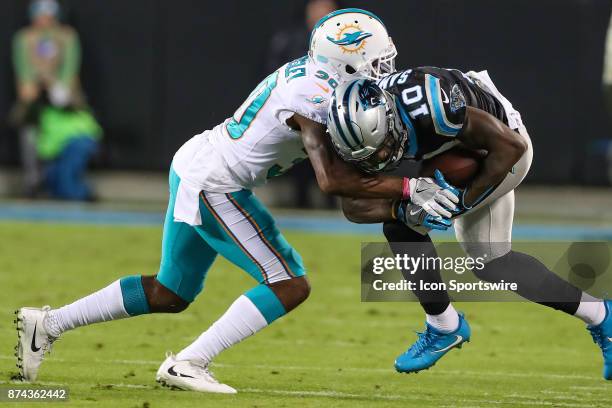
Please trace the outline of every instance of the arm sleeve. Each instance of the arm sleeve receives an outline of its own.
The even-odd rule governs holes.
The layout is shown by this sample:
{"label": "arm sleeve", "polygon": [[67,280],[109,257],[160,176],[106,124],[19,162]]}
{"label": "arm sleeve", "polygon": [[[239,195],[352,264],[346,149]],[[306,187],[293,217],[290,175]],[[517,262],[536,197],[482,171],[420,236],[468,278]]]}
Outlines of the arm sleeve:
{"label": "arm sleeve", "polygon": [[26,39],[24,31],[18,31],[13,38],[13,61],[16,78],[20,83],[33,81],[33,70],[28,58],[28,52]]}
{"label": "arm sleeve", "polygon": [[442,80],[430,74],[425,74],[425,88],[432,122],[437,134],[446,137],[455,137],[461,132],[465,125],[466,121],[466,100],[459,84],[455,82]]}
{"label": "arm sleeve", "polygon": [[80,68],[81,56],[81,50],[79,38],[76,32],[71,29],[68,29],[66,35],[65,53],[59,76],[61,83],[67,86],[71,85],[73,80],[78,74]]}

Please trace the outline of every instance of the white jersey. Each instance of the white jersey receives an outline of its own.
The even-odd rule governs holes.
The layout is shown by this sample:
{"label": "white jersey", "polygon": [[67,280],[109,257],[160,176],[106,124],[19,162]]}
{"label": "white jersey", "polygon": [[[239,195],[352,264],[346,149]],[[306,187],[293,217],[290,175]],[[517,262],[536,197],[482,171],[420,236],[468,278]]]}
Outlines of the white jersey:
{"label": "white jersey", "polygon": [[[173,168],[181,179],[182,188],[179,188],[179,198],[192,208],[183,212],[181,203],[176,204],[175,219],[193,224],[199,224],[199,215],[193,219],[199,191],[227,193],[262,185],[269,179],[284,173],[295,164],[307,157],[299,132],[292,129],[285,122],[295,113],[322,124],[326,124],[329,99],[339,80],[338,76],[328,65],[317,63],[306,56],[284,65],[261,82],[232,116],[214,128],[197,135],[185,143],[174,156]],[[195,204],[192,203],[194,194],[196,195]]]}

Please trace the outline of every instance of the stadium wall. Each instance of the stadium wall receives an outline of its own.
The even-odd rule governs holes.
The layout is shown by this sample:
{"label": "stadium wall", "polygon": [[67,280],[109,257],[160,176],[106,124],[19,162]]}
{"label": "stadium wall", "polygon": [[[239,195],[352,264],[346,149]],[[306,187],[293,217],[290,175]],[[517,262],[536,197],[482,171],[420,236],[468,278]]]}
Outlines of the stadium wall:
{"label": "stadium wall", "polygon": [[[84,52],[82,78],[91,103],[107,131],[105,165],[112,168],[155,170],[167,167],[175,150],[194,133],[213,126],[229,115],[265,74],[261,69],[269,38],[280,28],[302,23],[294,19],[303,2],[225,0],[221,3],[212,1],[166,0],[65,0],[66,20],[80,32]],[[384,19],[400,52],[398,67],[429,65],[478,70],[487,69],[500,89],[522,113],[534,142],[536,157],[529,180],[548,183],[583,182],[586,153],[591,140],[609,135],[601,92],[604,41],[611,8],[609,0],[514,0],[510,2],[483,0],[463,0],[395,1],[350,1],[351,6],[369,8]],[[14,97],[10,59],[10,41],[13,32],[25,23],[26,2],[22,0],[4,0],[0,17],[0,117],[5,118]],[[17,164],[16,138],[2,120],[0,126],[0,164]]]}

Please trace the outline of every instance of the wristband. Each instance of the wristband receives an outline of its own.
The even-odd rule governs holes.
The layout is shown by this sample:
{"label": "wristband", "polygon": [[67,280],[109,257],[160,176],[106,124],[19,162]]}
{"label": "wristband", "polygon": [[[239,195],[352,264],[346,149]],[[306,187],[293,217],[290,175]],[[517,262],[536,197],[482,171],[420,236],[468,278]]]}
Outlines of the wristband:
{"label": "wristband", "polygon": [[410,178],[406,177],[403,178],[402,193],[402,200],[406,200],[409,199],[410,195]]}

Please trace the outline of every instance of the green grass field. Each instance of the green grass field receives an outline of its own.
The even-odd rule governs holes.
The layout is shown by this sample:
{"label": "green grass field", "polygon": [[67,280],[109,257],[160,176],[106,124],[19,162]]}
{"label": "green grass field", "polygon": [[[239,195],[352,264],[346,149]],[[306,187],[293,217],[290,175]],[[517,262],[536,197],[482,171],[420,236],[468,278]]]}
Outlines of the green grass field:
{"label": "green grass field", "polygon": [[[205,291],[183,314],[146,316],[82,328],[62,336],[42,367],[39,377],[41,385],[62,385],[70,388],[70,406],[149,407],[348,407],[399,406],[410,407],[609,407],[612,402],[612,386],[601,378],[601,355],[579,320],[527,303],[474,303],[457,305],[468,315],[473,331],[472,342],[462,349],[453,351],[432,369],[417,375],[400,375],[393,370],[393,359],[412,343],[425,320],[417,303],[360,303],[359,249],[361,241],[382,238],[287,233],[288,240],[303,254],[313,286],[312,296],[305,304],[264,331],[219,356],[213,368],[218,378],[240,390],[235,397],[166,390],[157,386],[153,378],[166,350],[178,351],[206,329],[236,297],[254,284],[247,275],[221,259],[210,272]],[[20,306],[63,305],[126,275],[155,273],[158,267],[161,228],[72,226],[43,224],[0,223],[0,278],[1,296],[0,379],[6,384],[16,372],[13,351],[16,339],[13,310]]]}

